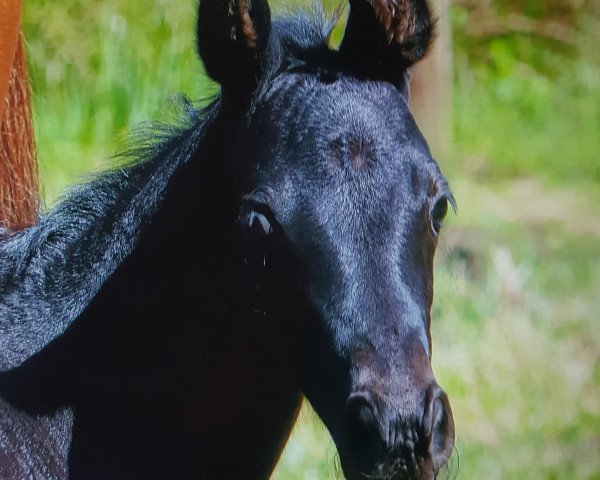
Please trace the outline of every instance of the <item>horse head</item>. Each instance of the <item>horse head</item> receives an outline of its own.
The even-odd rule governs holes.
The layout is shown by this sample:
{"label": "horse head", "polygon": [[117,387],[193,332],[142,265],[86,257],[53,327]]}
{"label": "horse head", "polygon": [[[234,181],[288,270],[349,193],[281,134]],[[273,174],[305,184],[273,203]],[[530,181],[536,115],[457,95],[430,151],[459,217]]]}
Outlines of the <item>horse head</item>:
{"label": "horse head", "polygon": [[247,249],[243,259],[249,264],[248,282],[264,293],[264,307],[278,328],[289,332],[291,340],[285,350],[295,379],[333,436],[347,478],[433,478],[450,457],[454,441],[454,425],[448,398],[437,384],[431,366],[430,312],[433,293],[433,258],[442,222],[453,197],[414,120],[408,106],[408,67],[420,59],[429,47],[433,27],[428,7],[423,0],[352,0],[349,19],[339,51],[327,47],[328,28],[312,22],[271,22],[267,2],[201,0],[198,27],[198,47],[208,74],[222,85],[222,103],[238,116],[229,168],[246,172],[239,182],[239,224]]}

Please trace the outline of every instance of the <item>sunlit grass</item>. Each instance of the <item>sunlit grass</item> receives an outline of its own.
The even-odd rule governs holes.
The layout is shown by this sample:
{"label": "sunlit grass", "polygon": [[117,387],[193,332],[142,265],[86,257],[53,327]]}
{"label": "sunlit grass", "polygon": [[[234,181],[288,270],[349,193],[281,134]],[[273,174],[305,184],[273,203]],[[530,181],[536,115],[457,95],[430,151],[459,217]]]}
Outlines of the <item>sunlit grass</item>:
{"label": "sunlit grass", "polygon": [[[496,224],[449,227],[447,232],[448,256],[440,258],[437,273],[433,336],[438,339],[435,362],[439,378],[449,391],[459,431],[458,449],[461,454],[460,478],[553,478],[576,479],[598,478],[600,474],[600,383],[600,331],[594,317],[600,305],[600,235],[574,230],[570,224],[572,217],[589,212],[600,198],[597,190],[575,192],[544,190],[534,183],[529,187],[531,204],[543,199],[550,208],[553,200],[557,206],[553,216],[546,211],[523,213],[526,207],[513,184],[479,186],[464,180],[458,184],[466,198],[478,198],[477,203],[463,202],[468,218],[491,217]],[[506,208],[514,210],[516,220],[502,219],[498,211]],[[573,209],[567,217],[560,209],[569,198]],[[600,215],[594,212],[587,220],[598,223]]]}
{"label": "sunlit grass", "polygon": [[307,401],[305,401],[295,428],[272,478],[276,480],[330,480],[343,478],[339,461],[333,441],[322,423]]}

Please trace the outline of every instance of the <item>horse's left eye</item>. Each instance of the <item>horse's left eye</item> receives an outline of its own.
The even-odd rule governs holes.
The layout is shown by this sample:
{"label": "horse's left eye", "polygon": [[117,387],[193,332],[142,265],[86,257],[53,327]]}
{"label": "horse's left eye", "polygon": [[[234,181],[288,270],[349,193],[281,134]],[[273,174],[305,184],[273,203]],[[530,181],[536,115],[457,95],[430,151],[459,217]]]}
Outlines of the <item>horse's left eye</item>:
{"label": "horse's left eye", "polygon": [[442,197],[436,201],[431,212],[431,221],[433,230],[437,235],[440,232],[444,218],[445,218],[448,211],[448,198]]}
{"label": "horse's left eye", "polygon": [[240,217],[240,221],[243,227],[248,230],[254,235],[259,236],[265,236],[270,235],[273,231],[273,229],[270,221],[265,214],[252,209],[249,209],[242,213]]}
{"label": "horse's left eye", "polygon": [[268,235],[272,233],[272,227],[270,222],[264,214],[257,212],[251,212],[249,221],[250,225],[250,229],[257,235]]}

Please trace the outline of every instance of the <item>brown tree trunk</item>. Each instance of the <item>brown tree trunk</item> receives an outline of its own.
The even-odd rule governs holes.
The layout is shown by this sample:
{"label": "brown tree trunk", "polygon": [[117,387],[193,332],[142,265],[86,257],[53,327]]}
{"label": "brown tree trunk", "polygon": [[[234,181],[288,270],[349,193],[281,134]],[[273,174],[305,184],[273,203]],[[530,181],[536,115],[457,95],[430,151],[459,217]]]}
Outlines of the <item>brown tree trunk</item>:
{"label": "brown tree trunk", "polygon": [[32,125],[26,62],[23,39],[19,29],[21,6],[21,0],[0,0],[0,228],[15,230],[35,223],[38,214],[39,202],[37,165]]}
{"label": "brown tree trunk", "polygon": [[410,105],[416,120],[430,146],[434,157],[443,162],[444,158],[448,156],[452,148],[451,133],[452,77],[452,44],[450,20],[450,0],[431,0],[430,4],[437,19],[437,37],[432,49],[425,58],[411,69],[412,76]]}

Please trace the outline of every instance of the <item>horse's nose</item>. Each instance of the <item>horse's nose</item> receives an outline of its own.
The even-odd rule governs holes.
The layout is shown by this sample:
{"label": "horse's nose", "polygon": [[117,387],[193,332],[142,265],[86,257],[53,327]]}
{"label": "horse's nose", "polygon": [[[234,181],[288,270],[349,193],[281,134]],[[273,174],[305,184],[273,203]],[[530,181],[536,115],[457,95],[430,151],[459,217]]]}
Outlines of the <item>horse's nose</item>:
{"label": "horse's nose", "polygon": [[[371,391],[361,391],[352,393],[347,400],[346,409],[348,432],[348,440],[354,466],[364,473],[400,468],[409,475],[389,478],[431,478],[446,462],[451,454],[454,443],[454,423],[447,395],[443,391],[437,384],[433,384],[416,396],[422,399],[411,413],[397,405],[391,406],[399,401],[385,401],[377,394]],[[421,473],[410,474],[411,471]]]}
{"label": "horse's nose", "polygon": [[351,472],[346,472],[346,477],[353,480],[355,471],[366,473],[374,467],[385,452],[385,447],[382,437],[383,418],[382,403],[377,395],[370,391],[364,390],[350,394],[346,404],[347,436],[347,451]]}
{"label": "horse's nose", "polygon": [[356,429],[359,433],[378,432],[381,421],[381,403],[376,395],[370,391],[360,391],[350,395],[346,404],[346,413],[351,429]]}
{"label": "horse's nose", "polygon": [[454,444],[454,423],[449,401],[446,393],[436,384],[430,386],[426,394],[425,407],[422,423],[422,429],[428,445],[428,453],[432,460],[435,471],[437,471],[446,463],[452,452]]}

